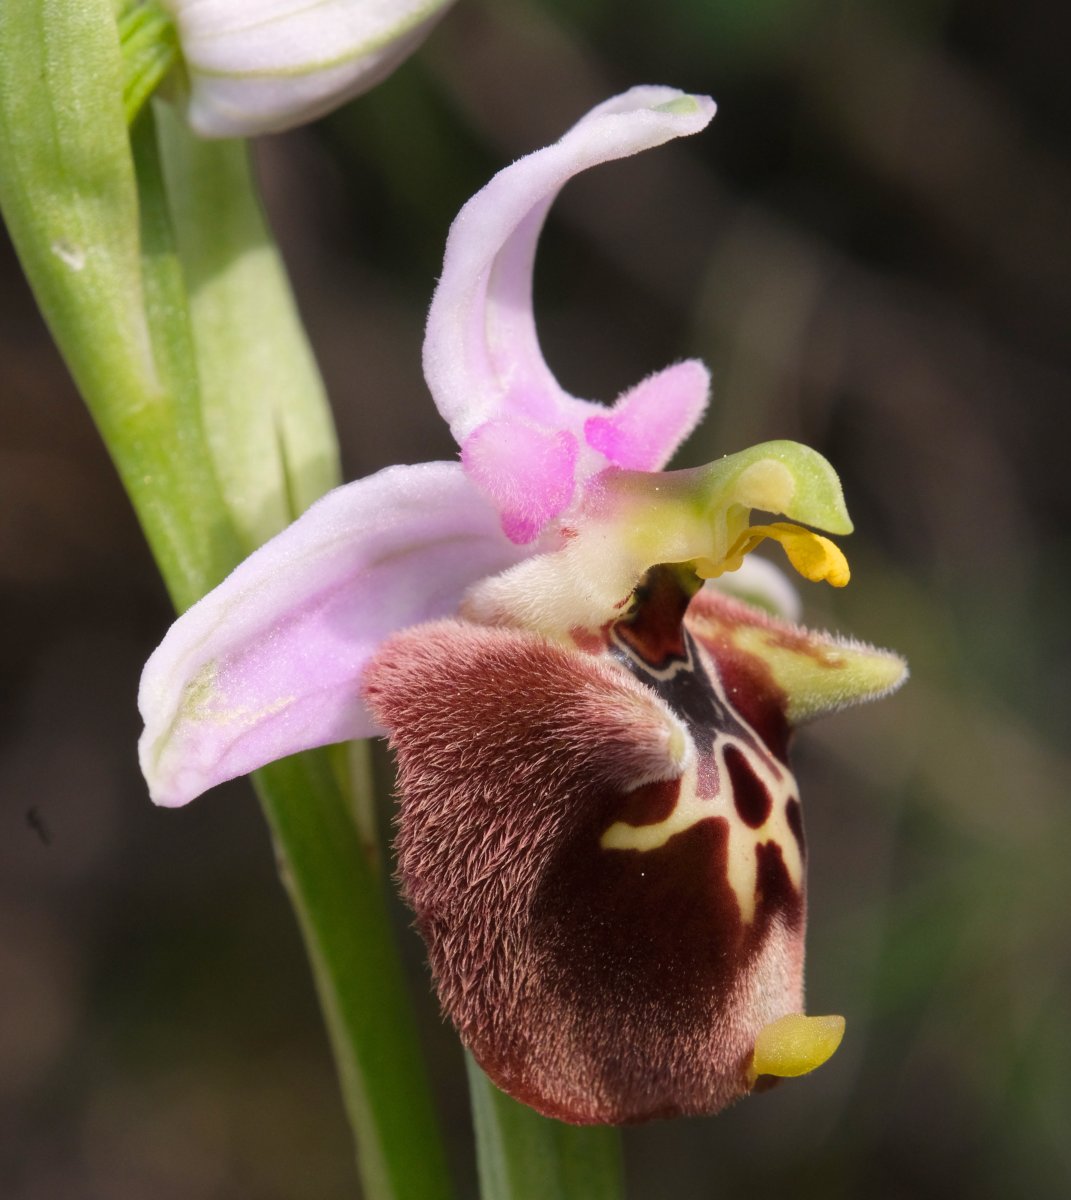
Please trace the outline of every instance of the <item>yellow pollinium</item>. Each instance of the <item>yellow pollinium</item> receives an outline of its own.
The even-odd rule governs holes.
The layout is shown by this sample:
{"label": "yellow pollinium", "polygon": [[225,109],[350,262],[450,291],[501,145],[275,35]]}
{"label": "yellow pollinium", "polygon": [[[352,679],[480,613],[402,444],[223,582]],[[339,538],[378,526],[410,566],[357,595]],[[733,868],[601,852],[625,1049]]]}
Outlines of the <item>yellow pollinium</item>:
{"label": "yellow pollinium", "polygon": [[735,543],[718,569],[711,570],[708,563],[698,563],[697,569],[700,576],[706,578],[737,569],[745,556],[766,538],[779,541],[793,567],[807,579],[813,582],[825,581],[836,587],[844,587],[850,581],[850,568],[842,551],[828,538],[789,522],[779,522],[767,525],[756,525],[748,527]]}
{"label": "yellow pollinium", "polygon": [[845,1019],[840,1016],[808,1016],[793,1012],[765,1026],[757,1036],[750,1069],[751,1084],[761,1075],[788,1077],[805,1075],[825,1063],[840,1045],[845,1030]]}

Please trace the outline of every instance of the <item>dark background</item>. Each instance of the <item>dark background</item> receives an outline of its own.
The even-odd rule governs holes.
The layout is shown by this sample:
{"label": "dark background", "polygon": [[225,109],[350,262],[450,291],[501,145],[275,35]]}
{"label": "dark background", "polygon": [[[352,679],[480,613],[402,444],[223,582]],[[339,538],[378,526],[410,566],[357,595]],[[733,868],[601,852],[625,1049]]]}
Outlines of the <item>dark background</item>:
{"label": "dark background", "polygon": [[[656,1124],[626,1133],[631,1200],[809,1197],[1060,1197],[1071,1194],[1071,966],[1069,904],[1067,331],[1071,283],[1071,175],[1065,153],[1071,68],[1052,2],[952,4],[949,0],[705,0],[461,3],[421,53],[384,86],[318,125],[257,145],[266,197],[337,412],[347,476],[455,452],[420,379],[421,331],[449,223],[460,204],[505,162],[554,139],[590,105],[637,82],[714,93],[721,111],[707,133],[576,180],[555,209],[541,250],[537,304],[548,358],[573,393],[603,399],[683,355],[703,356],[715,374],[713,411],[678,461],[693,463],[772,437],[795,437],[824,451],[840,470],[857,531],[846,545],[856,576],[844,594],[808,588],[807,618],[906,652],[915,676],[898,698],[806,730],[796,747],[812,852],[808,1011],[846,1014],[846,1043],[823,1070],[711,1119]],[[356,1194],[349,1140],[298,935],[275,874],[268,837],[248,786],[237,782],[176,813],[153,809],[137,771],[135,694],[140,666],[170,622],[164,593],[103,449],[42,327],[8,245],[0,251],[0,706],[0,1194],[13,1200],[327,1200]],[[459,1051],[428,998],[419,945],[406,942],[460,1181],[472,1195],[472,1160]]]}

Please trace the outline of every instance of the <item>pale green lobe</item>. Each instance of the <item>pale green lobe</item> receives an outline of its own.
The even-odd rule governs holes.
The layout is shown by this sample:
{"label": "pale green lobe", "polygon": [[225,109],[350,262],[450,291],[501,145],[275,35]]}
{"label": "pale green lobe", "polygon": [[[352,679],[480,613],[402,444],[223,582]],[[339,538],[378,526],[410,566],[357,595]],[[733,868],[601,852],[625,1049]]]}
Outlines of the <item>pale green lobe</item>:
{"label": "pale green lobe", "polygon": [[860,703],[883,698],[898,689],[908,679],[908,664],[896,653],[823,631],[816,631],[779,619],[740,601],[711,600],[705,588],[696,598],[689,611],[688,627],[702,641],[732,648],[761,662],[776,690],[782,694],[786,718],[794,726]]}
{"label": "pale green lobe", "polygon": [[805,647],[796,648],[780,643],[777,639],[749,633],[739,638],[742,648],[751,649],[766,661],[776,682],[787,696],[786,717],[795,725],[865,702],[885,697],[900,687],[907,679],[908,669],[905,660],[893,652],[827,634],[808,633]]}
{"label": "pale green lobe", "polygon": [[827,459],[808,447],[791,441],[774,441],[761,444],[696,468],[657,474],[642,472],[608,472],[590,507],[593,520],[611,523],[620,530],[637,579],[647,568],[658,563],[700,561],[710,566],[703,574],[716,574],[749,524],[752,509],[768,512],[838,535],[852,532],[839,479]]}
{"label": "pale green lobe", "polygon": [[[798,442],[781,440],[762,443],[694,469],[664,473],[658,483],[659,496],[688,508],[696,515],[707,519],[734,506],[781,514],[795,521],[838,535],[851,534],[853,527],[845,505],[842,488],[835,470],[821,454]],[[649,502],[649,485],[643,474],[622,473],[618,480],[608,482],[615,489],[636,494],[641,502]]]}

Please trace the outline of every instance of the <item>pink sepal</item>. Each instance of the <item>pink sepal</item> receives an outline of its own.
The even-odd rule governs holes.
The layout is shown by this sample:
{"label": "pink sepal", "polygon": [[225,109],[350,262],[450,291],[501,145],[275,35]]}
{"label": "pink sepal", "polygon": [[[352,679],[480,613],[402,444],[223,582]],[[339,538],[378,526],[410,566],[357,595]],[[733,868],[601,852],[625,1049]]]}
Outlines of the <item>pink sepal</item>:
{"label": "pink sepal", "polygon": [[142,768],[156,804],[181,806],[211,786],[303,749],[380,732],[359,694],[365,664],[388,633],[454,612],[462,593],[475,580],[505,569],[524,556],[500,531],[497,512],[467,479],[458,463],[433,463],[392,468],[331,492],[283,532],[252,554],[221,584],[177,620],[144,669],[138,702],[146,727],[139,746]]}

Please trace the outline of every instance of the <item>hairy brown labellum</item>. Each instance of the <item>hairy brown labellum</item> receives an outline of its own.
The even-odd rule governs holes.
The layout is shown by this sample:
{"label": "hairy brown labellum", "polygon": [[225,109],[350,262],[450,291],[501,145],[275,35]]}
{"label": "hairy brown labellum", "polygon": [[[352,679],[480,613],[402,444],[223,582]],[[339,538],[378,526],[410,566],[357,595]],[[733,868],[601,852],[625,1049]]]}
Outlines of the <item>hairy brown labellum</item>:
{"label": "hairy brown labellum", "polygon": [[367,677],[367,699],[391,735],[399,766],[398,871],[428,949],[441,1003],[483,1068],[501,1088],[544,1113],[573,1122],[620,1122],[715,1111],[747,1091],[754,1038],[771,1020],[802,1008],[804,907],[802,830],[795,783],[785,764],[787,737],[783,697],[762,662],[721,638],[714,617],[736,604],[704,591],[693,601],[698,639],[680,622],[691,595],[674,571],[652,570],[630,613],[580,650],[527,633],[448,620],[405,631],[385,643]]}

